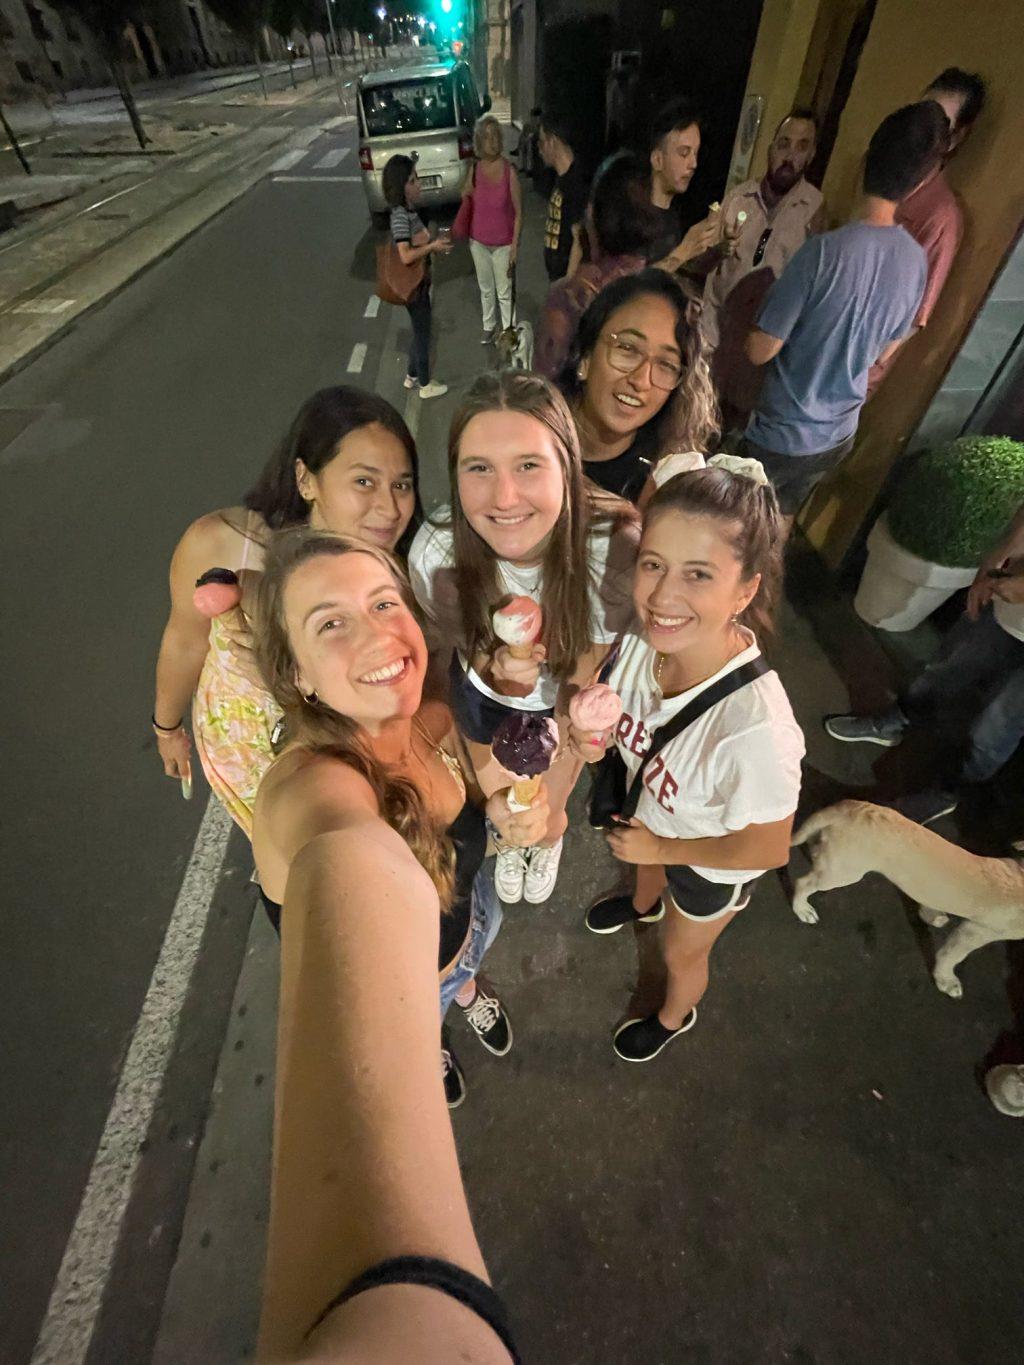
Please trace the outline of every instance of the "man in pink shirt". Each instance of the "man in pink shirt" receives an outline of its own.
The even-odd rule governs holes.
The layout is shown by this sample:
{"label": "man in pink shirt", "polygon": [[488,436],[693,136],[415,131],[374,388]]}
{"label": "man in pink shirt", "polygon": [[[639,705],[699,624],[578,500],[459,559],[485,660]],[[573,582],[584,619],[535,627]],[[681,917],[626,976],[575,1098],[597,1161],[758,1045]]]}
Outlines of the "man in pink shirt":
{"label": "man in pink shirt", "polygon": [[[947,279],[963,235],[963,213],[941,165],[929,178],[901,203],[896,213],[896,222],[905,228],[924,249],[928,259],[928,274],[925,292],[914,323],[915,331],[926,326]],[[945,162],[964,140],[983,109],[986,91],[981,76],[953,67],[943,71],[924,92],[922,99],[934,101],[942,107],[950,123],[950,135]],[[869,374],[868,397],[875,391],[887,372],[892,360],[890,355],[885,364],[877,363]]]}

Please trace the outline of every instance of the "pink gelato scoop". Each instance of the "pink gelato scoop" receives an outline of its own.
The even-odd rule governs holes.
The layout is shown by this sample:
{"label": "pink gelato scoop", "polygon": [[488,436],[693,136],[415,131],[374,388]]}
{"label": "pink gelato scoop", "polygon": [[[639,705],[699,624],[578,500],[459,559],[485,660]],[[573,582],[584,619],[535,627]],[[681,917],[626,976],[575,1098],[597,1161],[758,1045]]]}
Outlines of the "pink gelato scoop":
{"label": "pink gelato scoop", "polygon": [[579,691],[570,701],[569,714],[571,722],[578,730],[591,734],[603,733],[614,727],[620,719],[623,709],[622,700],[612,688],[602,683],[595,683]]}
{"label": "pink gelato scoop", "polygon": [[534,600],[525,596],[518,596],[511,599],[506,605],[495,610],[492,617],[492,623],[495,635],[514,651],[524,651],[522,657],[529,657],[530,650],[541,634],[543,622],[542,610]]}
{"label": "pink gelato scoop", "polygon": [[193,598],[194,607],[204,616],[211,618],[222,614],[240,605],[241,599],[241,590],[237,574],[227,569],[216,567],[208,570],[197,580]]}

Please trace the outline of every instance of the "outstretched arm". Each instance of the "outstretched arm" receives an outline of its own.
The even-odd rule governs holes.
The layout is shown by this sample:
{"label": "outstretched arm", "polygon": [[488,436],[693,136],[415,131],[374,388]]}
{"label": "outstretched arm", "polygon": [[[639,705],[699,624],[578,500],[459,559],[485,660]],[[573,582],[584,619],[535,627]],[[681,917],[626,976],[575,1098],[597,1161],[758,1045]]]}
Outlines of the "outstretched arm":
{"label": "outstretched arm", "polygon": [[493,1332],[469,1310],[435,1290],[398,1284],[368,1291],[328,1315],[308,1343],[305,1337],[323,1310],[354,1277],[385,1258],[409,1254],[444,1258],[485,1279],[486,1272],[467,1209],[441,1080],[437,989],[438,901],[432,884],[400,836],[374,816],[312,839],[293,861],[284,901],[272,1202],[260,1340],[261,1361],[340,1360],[390,1365],[414,1359],[432,1365],[458,1358],[484,1365],[508,1365],[509,1355]]}

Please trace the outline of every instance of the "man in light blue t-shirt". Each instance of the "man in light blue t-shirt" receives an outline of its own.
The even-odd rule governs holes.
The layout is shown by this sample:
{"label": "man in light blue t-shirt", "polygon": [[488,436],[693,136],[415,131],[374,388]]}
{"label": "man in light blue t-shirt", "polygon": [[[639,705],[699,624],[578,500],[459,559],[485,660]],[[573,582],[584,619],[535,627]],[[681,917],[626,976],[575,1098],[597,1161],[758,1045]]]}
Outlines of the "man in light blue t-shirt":
{"label": "man in light blue t-shirt", "polygon": [[774,485],[784,514],[790,521],[814,485],[849,453],[853,444],[872,364],[889,356],[911,332],[927,279],[926,253],[895,220],[897,205],[936,169],[948,140],[949,124],[940,106],[931,101],[902,108],[885,119],[871,139],[865,165],[862,197],[854,220],[840,229],[810,238],[797,252],[769,292],[745,347],[752,363],[768,366],[761,394],[745,433],[745,452],[761,461]]}

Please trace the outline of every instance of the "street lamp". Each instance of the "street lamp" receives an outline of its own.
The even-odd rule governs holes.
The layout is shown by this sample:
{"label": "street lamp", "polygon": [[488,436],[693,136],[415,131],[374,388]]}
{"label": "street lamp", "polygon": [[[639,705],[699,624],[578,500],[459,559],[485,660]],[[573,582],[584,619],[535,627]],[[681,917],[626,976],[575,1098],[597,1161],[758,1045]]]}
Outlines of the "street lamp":
{"label": "street lamp", "polygon": [[452,13],[453,4],[453,0],[441,0],[441,9],[443,13],[448,14]]}

